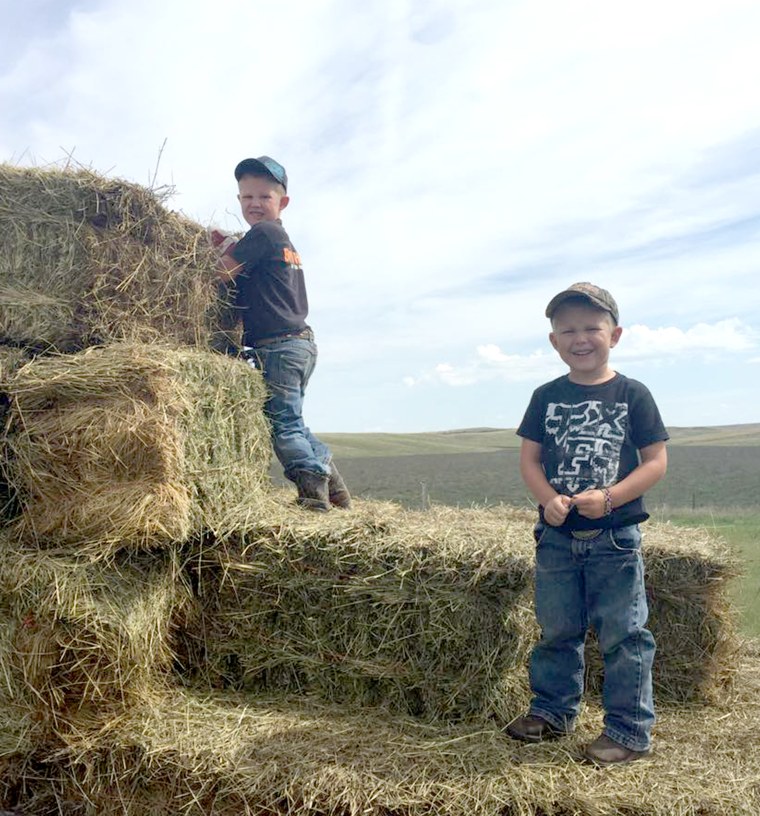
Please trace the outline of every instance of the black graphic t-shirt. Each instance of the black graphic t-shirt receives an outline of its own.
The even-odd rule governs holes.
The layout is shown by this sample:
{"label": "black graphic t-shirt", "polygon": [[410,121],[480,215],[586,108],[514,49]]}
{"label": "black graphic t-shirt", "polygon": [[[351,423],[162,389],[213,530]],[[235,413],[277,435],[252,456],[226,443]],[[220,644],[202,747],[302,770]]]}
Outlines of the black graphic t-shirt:
{"label": "black graphic t-shirt", "polygon": [[309,311],[303,271],[300,258],[280,221],[262,221],[253,226],[237,244],[232,253],[235,259],[245,265],[236,278],[236,306],[241,310],[244,329],[244,345],[253,346],[259,340],[290,332],[296,332],[306,328],[305,319]]}
{"label": "black graphic t-shirt", "polygon": [[[541,386],[534,393],[516,434],[541,445],[541,462],[548,481],[558,493],[571,496],[588,489],[610,487],[624,478],[640,464],[639,449],[669,438],[658,409],[649,391],[642,383],[617,373],[613,378],[602,384],[590,386],[572,383],[567,375]],[[560,529],[575,530],[621,527],[646,520],[648,516],[641,497],[613,510],[612,514],[598,519],[583,518],[574,507]],[[543,506],[538,510],[543,521]]]}

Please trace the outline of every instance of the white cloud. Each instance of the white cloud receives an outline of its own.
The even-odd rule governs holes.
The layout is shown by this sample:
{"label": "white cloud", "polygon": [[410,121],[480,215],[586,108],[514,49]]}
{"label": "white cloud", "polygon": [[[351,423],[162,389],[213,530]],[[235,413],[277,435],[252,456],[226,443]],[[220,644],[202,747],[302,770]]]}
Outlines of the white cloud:
{"label": "white cloud", "polygon": [[684,331],[674,327],[666,327],[654,329],[641,325],[635,325],[625,330],[619,346],[614,352],[617,358],[628,360],[652,360],[667,361],[691,357],[697,355],[708,356],[724,353],[746,352],[756,348],[760,334],[754,329],[737,318],[733,318],[713,324],[700,323]]}
{"label": "white cloud", "polygon": [[[617,361],[628,363],[654,360],[657,364],[680,363],[698,357],[709,362],[717,361],[723,356],[752,351],[758,344],[759,333],[738,319],[730,319],[711,325],[702,323],[685,330],[674,327],[652,329],[642,325],[635,325],[624,331],[623,339],[611,354],[611,364],[614,368]],[[566,368],[554,352],[535,351],[528,354],[507,354],[496,343],[477,346],[474,356],[460,364],[438,363],[433,369],[414,379],[414,383],[435,382],[454,387],[467,386],[496,380],[507,383],[534,382],[547,380],[566,372]]]}
{"label": "white cloud", "polygon": [[508,383],[532,382],[538,379],[559,375],[562,371],[562,364],[552,355],[539,351],[527,355],[513,354],[505,354],[495,343],[477,347],[475,355],[462,364],[438,363],[434,368],[415,379],[415,384],[436,382],[455,387],[467,386],[490,381],[500,381]]}

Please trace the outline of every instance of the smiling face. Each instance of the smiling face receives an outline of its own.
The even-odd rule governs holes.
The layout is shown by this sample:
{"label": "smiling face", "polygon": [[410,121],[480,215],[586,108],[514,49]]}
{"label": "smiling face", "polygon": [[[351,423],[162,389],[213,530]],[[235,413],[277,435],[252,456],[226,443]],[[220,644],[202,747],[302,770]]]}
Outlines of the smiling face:
{"label": "smiling face", "polygon": [[618,342],[623,329],[616,325],[608,312],[583,303],[567,303],[560,306],[552,317],[552,331],[549,336],[550,341],[570,370],[569,378],[573,382],[589,385],[605,382],[613,376],[614,372],[608,365],[609,352]]}
{"label": "smiling face", "polygon": [[287,206],[289,199],[280,184],[273,179],[261,176],[245,175],[238,181],[239,191],[238,197],[241,207],[242,215],[247,223],[252,226],[263,221],[272,221],[278,219],[282,210]]}

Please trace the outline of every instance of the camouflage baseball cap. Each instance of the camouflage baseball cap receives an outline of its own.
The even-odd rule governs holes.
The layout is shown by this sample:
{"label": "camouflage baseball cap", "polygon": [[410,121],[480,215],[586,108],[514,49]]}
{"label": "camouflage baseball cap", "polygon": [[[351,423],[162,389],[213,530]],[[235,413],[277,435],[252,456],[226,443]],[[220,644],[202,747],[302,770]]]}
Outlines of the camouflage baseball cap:
{"label": "camouflage baseball cap", "polygon": [[609,312],[617,325],[619,321],[619,314],[617,305],[613,297],[608,291],[589,282],[579,282],[573,284],[553,297],[546,308],[546,317],[551,318],[560,305],[570,299],[578,299],[585,300],[596,307]]}

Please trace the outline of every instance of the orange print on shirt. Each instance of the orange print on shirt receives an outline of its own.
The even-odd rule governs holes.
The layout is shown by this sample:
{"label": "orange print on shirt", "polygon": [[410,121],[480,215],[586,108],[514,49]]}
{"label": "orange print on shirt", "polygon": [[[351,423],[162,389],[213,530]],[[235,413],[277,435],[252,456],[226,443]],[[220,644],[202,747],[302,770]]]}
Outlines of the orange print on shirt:
{"label": "orange print on shirt", "polygon": [[283,250],[283,257],[285,262],[292,266],[301,267],[301,260],[299,254],[295,251],[289,248],[285,247]]}

